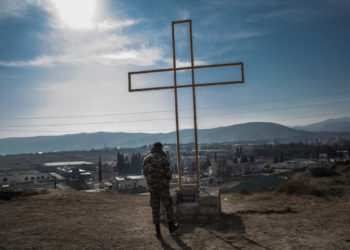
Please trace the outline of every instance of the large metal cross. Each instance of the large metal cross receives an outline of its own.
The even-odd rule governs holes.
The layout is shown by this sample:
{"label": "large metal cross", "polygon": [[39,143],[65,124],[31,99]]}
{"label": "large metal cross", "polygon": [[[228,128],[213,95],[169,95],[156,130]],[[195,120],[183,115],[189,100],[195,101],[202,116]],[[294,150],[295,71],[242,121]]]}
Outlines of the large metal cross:
{"label": "large metal cross", "polygon": [[[182,21],[176,21],[172,22],[172,38],[173,60],[173,68],[150,70],[147,71],[129,72],[128,75],[129,92],[144,91],[157,90],[170,89],[174,89],[175,101],[176,134],[177,140],[177,157],[178,175],[178,179],[179,189],[186,185],[182,185],[181,176],[181,161],[180,148],[179,125],[178,104],[178,100],[177,89],[180,88],[192,87],[193,101],[194,130],[195,152],[196,176],[196,185],[198,189],[200,186],[200,174],[199,163],[198,144],[197,121],[196,102],[195,87],[204,86],[209,86],[231,84],[235,84],[244,83],[243,62],[222,64],[210,65],[194,66],[193,46],[192,33],[192,20],[184,20]],[[195,77],[194,70],[198,69],[220,67],[225,67],[228,66],[240,66],[241,74],[241,79],[238,81],[219,82],[211,83],[195,83]],[[175,39],[175,31],[174,29],[176,24],[182,24],[187,22],[189,25],[189,29],[191,61],[191,66],[187,67],[176,67]],[[132,88],[132,84],[131,81],[132,75],[153,73],[160,72],[166,72],[172,70],[174,79],[174,85],[172,86],[155,87],[143,88]],[[182,85],[177,86],[177,71],[182,71],[184,70],[191,70],[192,76],[192,84]]]}

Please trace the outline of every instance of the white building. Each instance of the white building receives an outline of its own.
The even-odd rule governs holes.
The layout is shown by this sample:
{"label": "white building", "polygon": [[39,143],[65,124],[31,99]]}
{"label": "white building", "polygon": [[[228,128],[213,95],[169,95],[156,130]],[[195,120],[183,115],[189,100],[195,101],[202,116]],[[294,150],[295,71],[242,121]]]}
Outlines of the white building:
{"label": "white building", "polygon": [[49,181],[50,181],[54,178],[49,174],[47,173],[43,173],[33,170],[35,171],[13,171],[4,173],[0,173],[0,184],[17,184],[34,183],[32,182],[41,183]]}
{"label": "white building", "polygon": [[147,191],[147,185],[146,178],[142,175],[136,175],[138,176],[115,177],[115,182],[112,184],[114,184],[113,189],[116,190],[124,192],[128,192],[135,193],[143,192]]}
{"label": "white building", "polygon": [[92,162],[82,161],[73,161],[69,162],[54,162],[46,163],[42,165],[41,169],[46,172],[55,172],[57,168],[61,167],[62,168],[77,168],[84,169],[90,171],[95,170],[96,168],[96,164]]}

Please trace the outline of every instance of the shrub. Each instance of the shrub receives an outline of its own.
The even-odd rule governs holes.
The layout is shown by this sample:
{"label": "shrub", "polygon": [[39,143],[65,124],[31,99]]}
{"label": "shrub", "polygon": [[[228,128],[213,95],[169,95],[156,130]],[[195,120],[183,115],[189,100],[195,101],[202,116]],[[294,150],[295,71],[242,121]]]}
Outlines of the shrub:
{"label": "shrub", "polygon": [[326,194],[325,190],[321,187],[317,186],[319,185],[312,184],[310,178],[309,178],[302,174],[296,174],[289,180],[285,183],[280,186],[277,190],[279,192],[288,193],[286,194],[305,195],[311,195],[319,197],[325,196]]}
{"label": "shrub", "polygon": [[309,169],[312,176],[315,177],[329,177],[338,175],[338,174],[333,168],[327,167],[314,167]]}
{"label": "shrub", "polygon": [[251,194],[251,191],[248,190],[244,188],[241,188],[239,191],[239,193],[243,195],[247,195]]}

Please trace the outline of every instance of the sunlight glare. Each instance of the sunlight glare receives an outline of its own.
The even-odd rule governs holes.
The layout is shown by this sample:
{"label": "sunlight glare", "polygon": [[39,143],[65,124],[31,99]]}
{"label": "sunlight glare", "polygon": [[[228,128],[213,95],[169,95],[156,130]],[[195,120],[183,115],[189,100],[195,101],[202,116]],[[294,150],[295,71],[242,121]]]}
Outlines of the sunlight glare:
{"label": "sunlight glare", "polygon": [[58,17],[62,23],[72,29],[92,29],[94,26],[94,20],[96,9],[96,0],[51,0],[57,9],[57,13]]}

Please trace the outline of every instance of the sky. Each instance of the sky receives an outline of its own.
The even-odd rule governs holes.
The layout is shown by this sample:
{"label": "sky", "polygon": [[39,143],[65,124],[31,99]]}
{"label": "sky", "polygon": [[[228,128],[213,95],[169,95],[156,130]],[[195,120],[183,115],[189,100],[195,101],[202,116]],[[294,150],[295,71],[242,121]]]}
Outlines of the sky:
{"label": "sky", "polygon": [[[171,21],[192,19],[194,55],[194,65],[198,65],[244,62],[245,83],[232,85],[196,87],[198,128],[211,128],[249,122],[273,122],[288,126],[304,125],[332,118],[350,116],[350,47],[350,0],[344,0],[249,0],[196,0],[190,1],[150,0],[0,0],[0,138],[99,132],[166,132],[175,131],[174,90],[166,90],[139,92],[128,92],[128,72],[172,67]],[[240,70],[236,67],[217,69],[206,69],[194,71],[196,83],[239,80]],[[177,67],[190,66],[189,39],[188,25],[180,24],[175,26],[176,57]],[[178,89],[180,128],[193,128],[192,88]],[[132,79],[134,87],[173,86],[173,76],[170,72],[139,76]],[[191,83],[190,70],[178,74],[179,84]]]}

